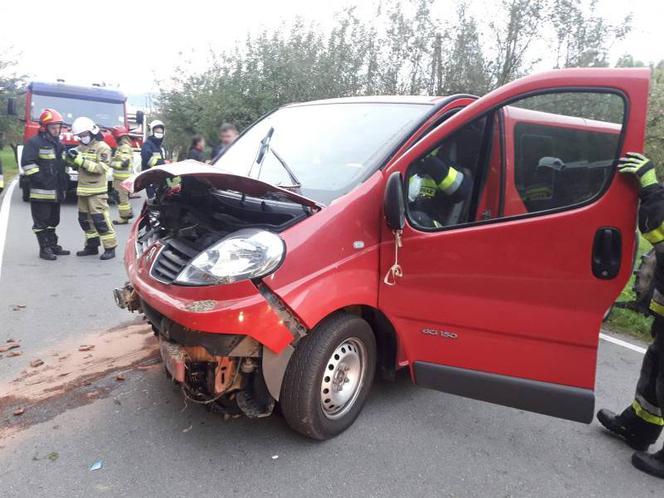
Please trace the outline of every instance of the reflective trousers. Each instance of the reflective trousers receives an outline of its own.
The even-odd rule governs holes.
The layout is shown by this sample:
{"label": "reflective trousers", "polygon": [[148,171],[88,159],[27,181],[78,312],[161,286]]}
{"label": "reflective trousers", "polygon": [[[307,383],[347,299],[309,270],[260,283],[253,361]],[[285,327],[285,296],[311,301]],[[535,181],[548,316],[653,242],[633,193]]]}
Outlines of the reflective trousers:
{"label": "reflective trousers", "polygon": [[652,327],[652,332],[655,337],[654,341],[647,350],[643,360],[639,379],[637,383],[635,399],[632,403],[623,413],[623,419],[631,421],[632,429],[643,438],[652,442],[656,441],[664,427],[664,420],[662,411],[664,407],[664,317],[656,315]]}
{"label": "reflective trousers", "polygon": [[79,223],[85,234],[86,246],[98,247],[100,244],[106,249],[116,248],[117,244],[116,235],[110,219],[107,194],[98,194],[100,195],[78,196],[78,217]]}
{"label": "reflective trousers", "polygon": [[40,249],[48,247],[56,247],[58,240],[56,233],[56,228],[59,224],[60,220],[60,203],[56,202],[40,201],[33,200],[30,202],[31,208],[31,213],[33,221],[33,231],[37,237]]}
{"label": "reflective trousers", "polygon": [[132,207],[130,203],[129,196],[129,192],[121,187],[123,180],[113,180],[113,187],[118,194],[118,205],[119,217],[125,221],[133,216]]}

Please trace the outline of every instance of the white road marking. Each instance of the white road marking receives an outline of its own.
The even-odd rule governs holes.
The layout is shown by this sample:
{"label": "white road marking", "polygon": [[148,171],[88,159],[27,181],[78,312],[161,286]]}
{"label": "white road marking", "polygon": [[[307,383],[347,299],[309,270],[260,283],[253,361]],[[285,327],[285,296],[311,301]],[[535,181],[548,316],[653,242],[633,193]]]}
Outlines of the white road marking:
{"label": "white road marking", "polygon": [[15,178],[8,186],[4,193],[4,195],[0,209],[0,279],[2,274],[2,265],[7,232],[8,228],[9,214],[12,195],[17,183],[17,179]]}
{"label": "white road marking", "polygon": [[600,332],[600,338],[606,341],[628,349],[632,350],[641,354],[646,354],[646,349],[642,347],[638,346],[614,337]]}

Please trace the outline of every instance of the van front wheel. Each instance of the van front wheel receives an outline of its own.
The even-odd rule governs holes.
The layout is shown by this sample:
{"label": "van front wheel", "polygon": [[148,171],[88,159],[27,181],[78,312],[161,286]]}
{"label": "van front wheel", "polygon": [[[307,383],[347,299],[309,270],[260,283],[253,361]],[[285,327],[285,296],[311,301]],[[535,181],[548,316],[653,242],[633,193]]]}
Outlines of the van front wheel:
{"label": "van front wheel", "polygon": [[338,312],[326,319],[299,342],[286,370],[280,396],[281,410],[288,424],[295,430],[311,438],[322,440],[334,437],[349,427],[360,413],[372,384],[376,363],[376,348],[375,337],[369,324],[361,318],[344,312]]}

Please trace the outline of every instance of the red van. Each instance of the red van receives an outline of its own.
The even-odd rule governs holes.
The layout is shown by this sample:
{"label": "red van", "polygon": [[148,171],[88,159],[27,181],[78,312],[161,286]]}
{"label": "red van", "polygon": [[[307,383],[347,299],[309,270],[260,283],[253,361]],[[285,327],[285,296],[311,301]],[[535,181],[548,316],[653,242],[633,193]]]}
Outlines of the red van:
{"label": "red van", "polygon": [[[586,423],[592,421],[598,336],[602,318],[630,276],[635,245],[636,188],[614,172],[616,161],[627,150],[642,150],[650,73],[648,69],[568,69],[523,78],[483,96],[345,98],[287,105],[255,122],[212,166],[188,160],[155,168],[135,177],[134,191],[156,184],[159,191],[133,226],[124,257],[130,283],[114,292],[119,306],[144,313],[158,336],[166,369],[190,399],[232,415],[268,416],[278,402],[290,427],[314,439],[329,439],[350,426],[359,414],[376,373],[391,379],[399,368],[407,368],[414,383],[450,393]],[[427,176],[421,166],[432,159],[453,169],[471,186],[462,197],[450,197],[436,186],[423,196]]]}

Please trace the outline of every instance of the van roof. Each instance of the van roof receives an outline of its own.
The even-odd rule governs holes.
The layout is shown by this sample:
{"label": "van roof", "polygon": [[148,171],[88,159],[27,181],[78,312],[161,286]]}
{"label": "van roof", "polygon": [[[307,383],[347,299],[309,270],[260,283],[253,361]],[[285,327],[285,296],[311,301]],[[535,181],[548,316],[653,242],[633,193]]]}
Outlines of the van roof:
{"label": "van roof", "polygon": [[441,96],[421,96],[379,95],[377,96],[366,96],[346,97],[326,99],[288,104],[287,107],[311,105],[332,104],[365,103],[401,104],[411,104],[432,105],[447,97]]}
{"label": "van roof", "polygon": [[33,81],[27,85],[28,90],[36,94],[60,97],[65,97],[85,100],[121,103],[126,102],[126,97],[121,91],[107,88],[91,86],[91,87],[73,85],[57,82],[58,83],[38,81]]}

